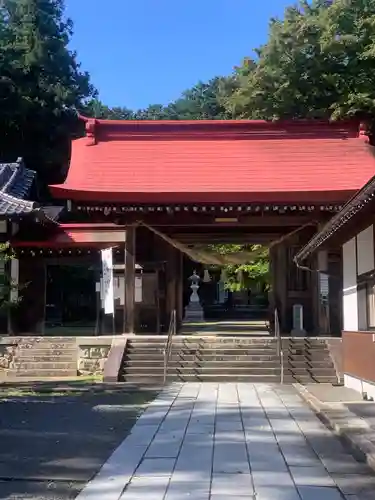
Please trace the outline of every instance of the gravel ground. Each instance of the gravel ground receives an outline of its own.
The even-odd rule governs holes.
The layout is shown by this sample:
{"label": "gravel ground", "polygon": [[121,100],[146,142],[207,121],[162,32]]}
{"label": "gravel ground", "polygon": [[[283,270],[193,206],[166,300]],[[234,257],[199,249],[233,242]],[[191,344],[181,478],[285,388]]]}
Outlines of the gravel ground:
{"label": "gravel ground", "polygon": [[156,392],[149,390],[110,390],[106,388],[101,390],[82,391],[77,395],[72,395],[67,390],[65,395],[52,396],[40,395],[25,396],[21,395],[0,399],[0,499],[14,500],[18,499],[37,500],[64,500],[73,499],[86,483],[99,469],[112,452],[123,440],[133,425],[144,404],[155,397]]}

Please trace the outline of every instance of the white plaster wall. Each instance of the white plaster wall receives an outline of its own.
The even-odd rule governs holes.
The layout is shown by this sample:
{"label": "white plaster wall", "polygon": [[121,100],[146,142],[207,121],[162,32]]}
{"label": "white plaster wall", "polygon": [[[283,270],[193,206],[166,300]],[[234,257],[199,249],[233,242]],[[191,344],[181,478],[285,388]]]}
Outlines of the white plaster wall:
{"label": "white plaster wall", "polygon": [[361,331],[366,331],[368,328],[367,309],[367,305],[366,288],[362,288],[357,290],[358,310],[358,329]]}
{"label": "white plaster wall", "polygon": [[365,393],[367,394],[367,398],[375,400],[375,384],[368,382],[350,375],[344,374],[344,383],[345,387],[347,387],[357,391],[362,395]]}
{"label": "white plaster wall", "polygon": [[357,274],[360,275],[367,272],[374,270],[374,231],[373,224],[361,232],[357,234]]}
{"label": "white plaster wall", "polygon": [[356,248],[356,238],[353,238],[342,246],[343,257],[343,329],[349,331],[358,331],[358,307],[357,284]]}

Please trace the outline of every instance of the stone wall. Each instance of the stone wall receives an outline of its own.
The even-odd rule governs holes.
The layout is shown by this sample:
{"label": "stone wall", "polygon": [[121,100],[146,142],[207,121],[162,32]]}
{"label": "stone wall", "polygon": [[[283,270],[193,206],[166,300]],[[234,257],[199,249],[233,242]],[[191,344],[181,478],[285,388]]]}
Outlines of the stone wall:
{"label": "stone wall", "polygon": [[77,338],[78,358],[78,371],[79,375],[99,375],[103,374],[105,363],[108,357],[112,342],[112,338],[102,338]]}
{"label": "stone wall", "polygon": [[14,363],[18,345],[21,340],[21,338],[18,339],[2,337],[0,340],[0,379],[5,378],[10,370],[12,370]]}
{"label": "stone wall", "polygon": [[[77,351],[76,359],[78,374],[83,376],[94,375],[102,375],[104,371],[104,366],[109,354],[113,339],[111,335],[107,337],[75,337],[75,343]],[[20,342],[25,341],[25,337],[5,337],[0,337],[0,380],[3,380],[10,376],[15,376],[15,362],[20,350]],[[31,342],[44,339],[44,337],[35,337],[31,336],[26,339]],[[45,340],[53,340],[45,336]]]}

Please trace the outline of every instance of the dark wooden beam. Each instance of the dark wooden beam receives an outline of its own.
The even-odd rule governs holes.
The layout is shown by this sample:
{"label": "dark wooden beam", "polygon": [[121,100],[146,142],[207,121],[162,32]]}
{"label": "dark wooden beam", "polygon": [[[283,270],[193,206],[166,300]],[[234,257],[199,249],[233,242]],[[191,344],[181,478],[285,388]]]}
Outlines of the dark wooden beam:
{"label": "dark wooden beam", "polygon": [[[209,227],[214,228],[237,227],[272,227],[297,226],[305,224],[310,221],[327,221],[333,214],[316,210],[315,211],[302,213],[298,211],[294,213],[280,214],[281,213],[245,214],[241,215],[236,213],[224,214],[196,213],[192,212],[164,213],[151,213],[143,214],[128,212],[130,213],[110,214],[106,215],[102,212],[90,212],[86,214],[81,214],[80,222],[96,222],[94,223],[114,222],[120,225],[128,225],[133,224],[139,221],[144,221],[146,224],[158,227],[192,227]],[[215,219],[237,219],[237,222],[215,222]]]}
{"label": "dark wooden beam", "polygon": [[245,233],[235,234],[221,233],[217,234],[205,233],[189,233],[185,234],[177,233],[170,236],[174,238],[180,242],[188,245],[193,244],[235,244],[267,244],[280,238],[283,235],[279,233],[266,234],[254,233]]}

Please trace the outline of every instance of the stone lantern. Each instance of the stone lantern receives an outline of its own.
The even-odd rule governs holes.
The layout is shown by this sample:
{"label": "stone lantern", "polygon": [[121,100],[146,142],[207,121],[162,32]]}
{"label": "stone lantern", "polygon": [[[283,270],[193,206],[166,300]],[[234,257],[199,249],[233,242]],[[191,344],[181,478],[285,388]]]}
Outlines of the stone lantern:
{"label": "stone lantern", "polygon": [[184,323],[188,323],[203,322],[204,318],[203,309],[200,303],[198,292],[200,285],[201,279],[199,275],[198,276],[195,270],[194,270],[192,275],[188,279],[190,283],[190,288],[192,292],[190,296],[189,304],[186,306],[185,311]]}

